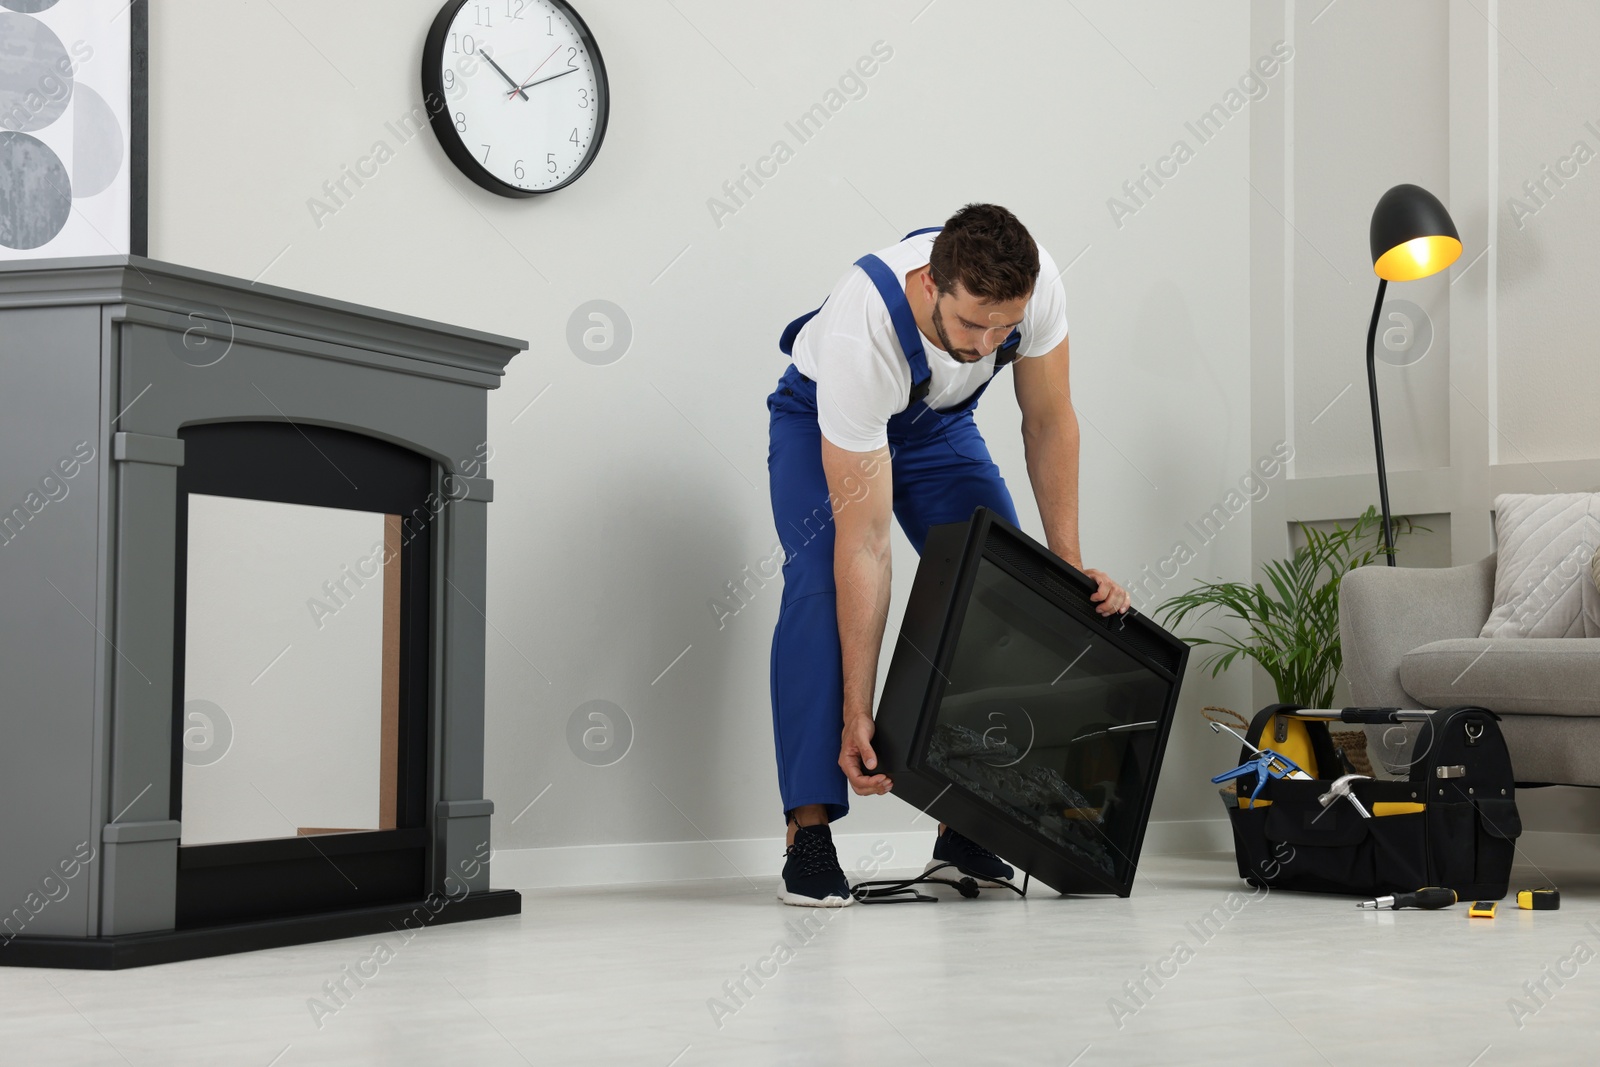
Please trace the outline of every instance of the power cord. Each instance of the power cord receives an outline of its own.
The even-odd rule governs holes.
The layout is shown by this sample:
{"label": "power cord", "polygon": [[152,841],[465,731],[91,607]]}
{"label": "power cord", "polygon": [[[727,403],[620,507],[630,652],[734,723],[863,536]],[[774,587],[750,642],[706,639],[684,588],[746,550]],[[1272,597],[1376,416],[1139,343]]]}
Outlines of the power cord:
{"label": "power cord", "polygon": [[[963,874],[959,879],[932,877],[946,868],[954,868],[955,864],[944,861],[913,878],[901,880],[889,879],[861,881],[851,887],[851,894],[859,904],[908,903],[923,902],[938,903],[938,897],[916,891],[916,885],[942,884],[954,888],[967,900],[979,897],[980,888],[996,888],[979,886],[975,878]],[[1025,870],[1022,888],[1005,881],[999,885],[1025,898],[1030,876]]]}

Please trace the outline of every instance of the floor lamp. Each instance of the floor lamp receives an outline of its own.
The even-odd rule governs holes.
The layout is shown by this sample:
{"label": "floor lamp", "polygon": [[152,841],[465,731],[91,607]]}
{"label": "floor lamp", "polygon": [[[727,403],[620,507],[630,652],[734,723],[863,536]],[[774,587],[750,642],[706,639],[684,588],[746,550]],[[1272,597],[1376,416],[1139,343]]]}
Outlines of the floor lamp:
{"label": "floor lamp", "polygon": [[1447,269],[1461,255],[1462,245],[1455,226],[1443,204],[1430,192],[1414,184],[1399,184],[1388,190],[1380,199],[1373,212],[1370,229],[1370,243],[1374,272],[1380,279],[1367,339],[1366,360],[1382,515],[1382,545],[1389,566],[1395,566],[1395,558],[1375,368],[1375,342],[1388,281],[1417,280]]}

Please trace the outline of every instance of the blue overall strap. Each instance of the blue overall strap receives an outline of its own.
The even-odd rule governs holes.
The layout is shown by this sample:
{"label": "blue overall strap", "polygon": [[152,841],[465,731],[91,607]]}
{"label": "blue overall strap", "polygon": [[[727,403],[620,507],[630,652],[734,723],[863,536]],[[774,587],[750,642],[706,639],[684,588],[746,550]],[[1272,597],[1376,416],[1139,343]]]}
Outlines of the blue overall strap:
{"label": "blue overall strap", "polygon": [[783,331],[780,338],[780,350],[787,356],[792,357],[794,344],[802,328],[821,311],[820,307],[791,321]]}
{"label": "blue overall strap", "polygon": [[909,404],[914,404],[927,395],[931,377],[919,331],[899,278],[877,255],[867,254],[854,263],[865,272],[877,288],[887,307],[900,345],[909,365],[912,381]]}
{"label": "blue overall strap", "polygon": [[[822,305],[818,308],[799,317],[789,323],[780,336],[780,349],[784,354],[792,357],[794,344],[800,332],[806,324],[820,312]],[[941,225],[914,230],[901,239],[906,240],[922,234],[942,230]]]}
{"label": "blue overall strap", "polygon": [[[876,256],[867,256],[857,262],[875,283],[888,306],[903,348],[912,367],[913,379],[911,403],[926,395],[930,374],[927,370],[925,353],[898,280]],[[821,311],[823,305],[791,321],[781,333],[779,347],[784,354],[792,357],[794,344],[803,327]],[[1020,342],[1020,332],[1014,329],[996,352],[995,373],[1015,360]],[[882,280],[864,262],[865,258],[874,260],[891,281],[890,290],[885,289]],[[894,312],[898,305],[905,313],[905,322],[909,323],[913,344],[908,347],[906,328]],[[941,230],[941,225],[912,230],[902,240]],[[917,380],[919,364],[923,375],[921,382]]]}
{"label": "blue overall strap", "polygon": [[1020,345],[1020,330],[1014,328],[1008,336],[997,349],[995,355],[995,375],[1003,368],[1017,359]]}

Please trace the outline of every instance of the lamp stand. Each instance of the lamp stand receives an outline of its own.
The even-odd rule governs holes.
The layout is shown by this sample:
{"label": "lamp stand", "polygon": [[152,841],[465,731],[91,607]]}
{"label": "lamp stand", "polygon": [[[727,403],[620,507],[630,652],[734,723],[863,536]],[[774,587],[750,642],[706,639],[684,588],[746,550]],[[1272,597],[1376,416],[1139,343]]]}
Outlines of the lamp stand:
{"label": "lamp stand", "polygon": [[1380,279],[1367,339],[1366,353],[1370,403],[1371,408],[1382,516],[1381,545],[1387,559],[1387,566],[1396,566],[1390,515],[1390,510],[1381,426],[1375,368],[1375,342],[1387,285],[1387,279]]}

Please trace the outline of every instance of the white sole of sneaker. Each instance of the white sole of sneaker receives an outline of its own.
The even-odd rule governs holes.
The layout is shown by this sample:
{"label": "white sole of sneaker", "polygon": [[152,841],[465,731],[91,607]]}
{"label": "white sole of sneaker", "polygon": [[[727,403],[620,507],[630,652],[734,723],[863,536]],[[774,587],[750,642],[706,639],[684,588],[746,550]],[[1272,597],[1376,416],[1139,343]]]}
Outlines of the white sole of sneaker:
{"label": "white sole of sneaker", "polygon": [[780,891],[777,895],[777,899],[784,904],[794,906],[822,908],[836,908],[850,906],[856,903],[854,895],[842,898],[835,895],[830,895],[821,899]]}
{"label": "white sole of sneaker", "polygon": [[[937,868],[944,866],[945,870],[939,872],[937,876],[957,880],[961,877],[970,877],[979,888],[1000,888],[1012,885],[1010,881],[1000,880],[989,880],[970,875],[958,868],[952,869],[946,866],[947,861],[931,860],[923,867],[925,875]],[[953,874],[958,876],[952,878]]]}

